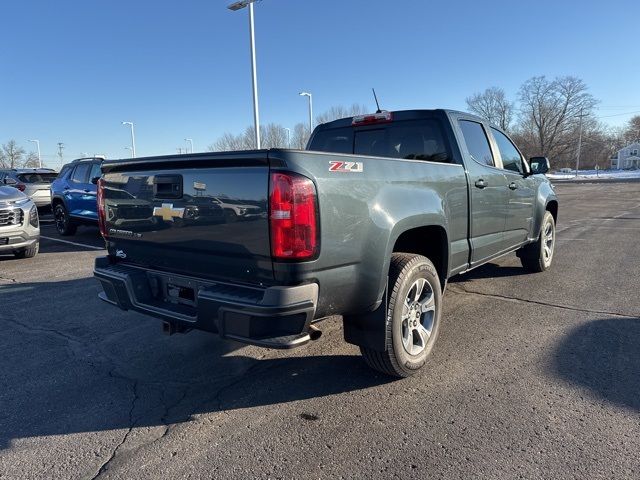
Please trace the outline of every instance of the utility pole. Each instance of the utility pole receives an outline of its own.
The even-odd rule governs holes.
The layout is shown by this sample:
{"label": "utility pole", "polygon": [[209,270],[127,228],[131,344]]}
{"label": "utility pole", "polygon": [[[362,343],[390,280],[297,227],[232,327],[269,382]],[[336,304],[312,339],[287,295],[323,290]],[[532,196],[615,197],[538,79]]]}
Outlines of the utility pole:
{"label": "utility pole", "polygon": [[64,162],[63,157],[63,150],[65,147],[64,143],[60,142],[57,143],[58,147],[58,156],[60,160],[61,164],[61,167]]}
{"label": "utility pole", "polygon": [[179,147],[178,149],[177,147],[177,150],[178,154],[180,154],[181,156],[182,152],[183,149]]}
{"label": "utility pole", "polygon": [[580,164],[581,147],[582,139],[583,121],[583,117],[588,116],[583,113],[583,109],[581,109],[581,114],[577,115],[580,119],[579,126],[579,139],[577,152],[576,165],[576,175],[574,176],[578,177],[579,166]]}

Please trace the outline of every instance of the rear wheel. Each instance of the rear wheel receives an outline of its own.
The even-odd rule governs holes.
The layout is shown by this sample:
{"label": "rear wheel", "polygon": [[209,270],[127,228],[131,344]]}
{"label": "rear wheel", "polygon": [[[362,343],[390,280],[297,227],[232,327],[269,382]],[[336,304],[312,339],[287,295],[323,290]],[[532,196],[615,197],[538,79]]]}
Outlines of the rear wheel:
{"label": "rear wheel", "polygon": [[384,353],[361,346],[361,352],[370,367],[388,375],[399,377],[408,377],[423,367],[435,343],[439,329],[442,294],[439,277],[433,263],[424,256],[404,253],[393,253],[389,275],[389,289],[390,293],[388,307],[387,336],[390,340],[387,349]]}
{"label": "rear wheel", "polygon": [[14,254],[16,258],[32,258],[36,256],[39,251],[39,242],[37,242],[33,244],[33,245],[21,250],[15,252]]}
{"label": "rear wheel", "polygon": [[530,272],[541,272],[547,270],[551,265],[553,258],[555,247],[555,222],[551,213],[547,210],[543,218],[541,231],[537,241],[526,246],[518,250],[517,254],[521,261],[523,267]]}
{"label": "rear wheel", "polygon": [[75,234],[77,230],[77,227],[70,218],[66,209],[64,205],[59,203],[54,206],[54,217],[56,228],[59,234],[63,236],[70,236]]}

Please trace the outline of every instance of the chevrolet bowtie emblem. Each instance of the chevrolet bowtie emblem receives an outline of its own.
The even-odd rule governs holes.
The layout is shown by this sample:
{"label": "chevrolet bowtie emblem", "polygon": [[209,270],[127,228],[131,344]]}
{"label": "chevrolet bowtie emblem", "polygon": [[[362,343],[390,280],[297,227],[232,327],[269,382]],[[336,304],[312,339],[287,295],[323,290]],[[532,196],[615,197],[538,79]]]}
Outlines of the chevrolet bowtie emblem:
{"label": "chevrolet bowtie emblem", "polygon": [[173,204],[167,203],[163,203],[161,207],[154,207],[153,212],[153,216],[157,216],[161,217],[165,221],[169,221],[173,222],[175,218],[183,218],[185,209],[183,208],[173,208]]}

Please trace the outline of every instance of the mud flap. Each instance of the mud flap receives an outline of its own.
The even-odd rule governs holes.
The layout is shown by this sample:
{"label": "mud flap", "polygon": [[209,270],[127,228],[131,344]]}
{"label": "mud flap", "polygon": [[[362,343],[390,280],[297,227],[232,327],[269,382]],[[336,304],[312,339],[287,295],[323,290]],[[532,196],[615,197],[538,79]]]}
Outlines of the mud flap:
{"label": "mud flap", "polygon": [[391,340],[387,334],[388,330],[387,326],[390,320],[387,315],[388,309],[388,301],[387,297],[388,285],[388,277],[386,286],[382,300],[376,309],[366,313],[355,315],[343,315],[343,322],[344,340],[348,343],[377,351],[383,352],[388,349],[388,344]]}

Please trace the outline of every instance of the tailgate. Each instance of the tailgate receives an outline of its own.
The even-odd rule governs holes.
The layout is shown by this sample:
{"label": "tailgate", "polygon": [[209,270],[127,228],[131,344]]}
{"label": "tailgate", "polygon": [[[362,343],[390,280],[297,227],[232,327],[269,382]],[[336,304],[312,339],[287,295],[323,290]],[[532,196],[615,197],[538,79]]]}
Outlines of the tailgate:
{"label": "tailgate", "polygon": [[150,160],[141,159],[121,164],[115,163],[103,165],[104,197],[108,252],[126,262],[194,276],[243,281],[253,283],[273,280],[267,213],[269,168],[265,153],[264,160],[236,158],[232,160],[223,155],[221,160],[215,160],[217,153],[204,158],[200,157]]}

